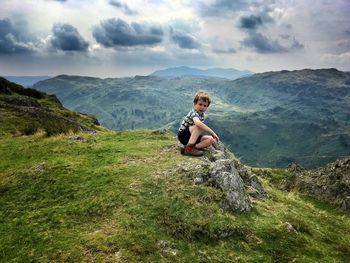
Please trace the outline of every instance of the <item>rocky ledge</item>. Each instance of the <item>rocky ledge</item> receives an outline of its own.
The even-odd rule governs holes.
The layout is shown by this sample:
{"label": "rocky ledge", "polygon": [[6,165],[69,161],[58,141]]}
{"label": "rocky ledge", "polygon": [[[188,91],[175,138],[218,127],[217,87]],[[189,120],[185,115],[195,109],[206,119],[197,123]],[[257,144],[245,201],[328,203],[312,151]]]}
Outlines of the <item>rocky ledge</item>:
{"label": "rocky ledge", "polygon": [[249,197],[258,198],[266,197],[267,194],[257,176],[253,174],[243,165],[240,162],[234,155],[225,148],[223,144],[219,143],[214,146],[207,148],[205,156],[200,158],[188,157],[191,161],[186,162],[186,164],[178,167],[177,172],[184,173],[190,176],[195,184],[204,184],[221,189],[223,192],[223,200],[221,200],[221,204],[224,210],[231,212],[243,213],[251,211],[252,203]]}
{"label": "rocky ledge", "polygon": [[289,167],[289,171],[291,175],[282,180],[278,185],[279,188],[289,191],[294,190],[316,197],[318,199],[335,204],[344,210],[350,212],[350,158],[345,158],[329,164],[325,167],[311,170],[306,170],[296,164],[294,164]]}

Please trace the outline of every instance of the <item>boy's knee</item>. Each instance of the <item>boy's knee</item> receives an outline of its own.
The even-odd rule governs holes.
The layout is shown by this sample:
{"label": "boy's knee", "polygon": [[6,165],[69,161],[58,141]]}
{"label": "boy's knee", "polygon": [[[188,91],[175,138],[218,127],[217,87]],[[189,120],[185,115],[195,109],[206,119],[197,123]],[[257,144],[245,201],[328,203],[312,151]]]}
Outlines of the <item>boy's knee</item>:
{"label": "boy's knee", "polygon": [[217,141],[212,137],[209,137],[210,145],[211,145]]}

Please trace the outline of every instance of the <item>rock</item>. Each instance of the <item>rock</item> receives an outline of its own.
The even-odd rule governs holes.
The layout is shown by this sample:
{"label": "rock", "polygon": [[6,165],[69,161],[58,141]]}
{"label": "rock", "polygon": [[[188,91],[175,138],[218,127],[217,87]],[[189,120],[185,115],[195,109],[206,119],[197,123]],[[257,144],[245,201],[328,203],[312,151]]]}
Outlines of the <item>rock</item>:
{"label": "rock", "polygon": [[291,175],[282,180],[278,185],[279,188],[289,191],[292,190],[296,190],[315,197],[321,200],[330,202],[338,206],[345,211],[350,211],[350,158],[347,158],[338,160],[322,168],[307,170],[303,170],[297,169],[297,172],[291,173]]}
{"label": "rock", "polygon": [[80,141],[85,142],[87,142],[87,140],[82,137],[78,135],[74,135],[72,136],[68,136],[67,139],[72,140]]}
{"label": "rock", "polygon": [[227,211],[241,213],[251,211],[252,206],[249,195],[255,198],[265,197],[267,195],[260,182],[256,176],[246,169],[234,155],[227,150],[222,143],[213,145],[207,149],[207,153],[203,157],[196,159],[198,162],[193,161],[186,165],[179,168],[180,172],[188,174],[192,177],[194,184],[206,184],[221,189],[224,194],[224,198],[221,203],[223,208]]}
{"label": "rock", "polygon": [[297,232],[296,230],[291,223],[287,222],[285,222],[286,228],[288,232],[298,233]]}
{"label": "rock", "polygon": [[282,181],[278,182],[276,186],[280,189],[287,190],[285,191],[290,191],[294,188],[296,181],[296,174],[292,173],[291,175],[283,179]]}
{"label": "rock", "polygon": [[250,211],[252,206],[248,196],[244,188],[244,183],[237,170],[233,165],[232,160],[228,159],[221,159],[211,163],[210,170],[211,177],[213,178],[216,185],[220,187],[226,195],[223,201],[223,208],[227,211],[238,212],[240,213]]}
{"label": "rock", "polygon": [[195,177],[193,181],[194,183],[194,184],[198,185],[199,184],[203,184],[204,182],[204,181],[202,177],[196,177],[196,179]]}
{"label": "rock", "polygon": [[19,106],[33,107],[40,108],[41,106],[39,102],[33,98],[30,97],[10,95],[6,95],[1,97],[1,100],[4,104],[4,106],[16,105]]}
{"label": "rock", "polygon": [[163,135],[167,133],[168,132],[170,131],[167,129],[155,129],[157,130],[153,130],[152,133],[152,134],[159,135]]}
{"label": "rock", "polygon": [[246,187],[250,187],[250,189],[255,191],[250,191],[254,197],[263,197],[268,196],[266,192],[263,188],[261,184],[256,175],[253,174],[249,171],[246,168],[237,158],[235,158],[233,154],[228,151],[222,143],[217,143],[213,147],[209,148],[209,151],[211,151],[211,159],[215,161],[223,159],[229,160],[231,161],[234,168],[242,179]]}
{"label": "rock", "polygon": [[157,244],[159,248],[160,248],[164,251],[171,254],[171,255],[176,256],[177,252],[175,245],[169,242],[162,240],[160,240]]}
{"label": "rock", "polygon": [[287,170],[291,173],[297,173],[301,172],[305,170],[303,167],[296,163],[292,163],[288,165]]}
{"label": "rock", "polygon": [[45,165],[43,164],[37,164],[39,165],[35,165],[32,169],[34,169],[32,170],[38,173],[41,173],[45,172],[46,168],[45,170]]}
{"label": "rock", "polygon": [[346,196],[342,202],[340,204],[340,208],[346,211],[350,211],[350,196]]}

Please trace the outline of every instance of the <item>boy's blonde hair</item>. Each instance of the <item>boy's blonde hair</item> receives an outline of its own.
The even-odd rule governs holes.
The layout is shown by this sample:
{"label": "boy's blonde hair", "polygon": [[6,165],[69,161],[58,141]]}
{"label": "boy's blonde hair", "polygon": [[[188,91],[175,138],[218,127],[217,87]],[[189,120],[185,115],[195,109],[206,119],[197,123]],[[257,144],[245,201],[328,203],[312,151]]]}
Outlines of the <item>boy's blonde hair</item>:
{"label": "boy's blonde hair", "polygon": [[193,103],[195,104],[200,100],[201,100],[208,103],[208,107],[210,105],[211,101],[211,100],[208,93],[204,91],[198,91],[195,95]]}

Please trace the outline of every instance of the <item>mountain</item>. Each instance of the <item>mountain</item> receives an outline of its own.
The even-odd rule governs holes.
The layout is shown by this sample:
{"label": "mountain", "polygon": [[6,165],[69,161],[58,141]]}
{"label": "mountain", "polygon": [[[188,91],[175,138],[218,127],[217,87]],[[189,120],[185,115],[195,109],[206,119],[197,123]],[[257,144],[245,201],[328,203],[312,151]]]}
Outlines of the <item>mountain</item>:
{"label": "mountain", "polygon": [[[224,114],[216,114],[211,123],[215,129],[224,128],[222,139],[229,144],[230,149],[239,153],[243,162],[259,166],[274,166],[283,167],[289,163],[296,162],[308,167],[316,167],[333,161],[340,157],[350,156],[350,73],[331,69],[307,70],[293,71],[270,72],[256,74],[251,77],[237,80],[226,86],[220,91],[225,94],[226,102],[248,111],[243,113],[235,112]],[[235,137],[241,139],[233,141]]]}
{"label": "mountain", "polygon": [[213,103],[208,110],[206,121],[217,133],[230,150],[234,151],[243,163],[260,167],[285,167],[292,162],[300,163],[305,167],[318,167],[350,154],[350,73],[331,69],[321,69],[317,70],[305,69],[306,70],[269,72],[261,73],[248,77],[232,80],[213,78],[202,78],[186,77],[169,79],[152,76],[137,76],[133,78],[105,79],[86,77],[61,75],[54,78],[38,82],[34,87],[50,94],[56,94],[66,107],[76,111],[94,114],[104,126],[117,130],[167,127],[175,132],[183,117],[192,108],[193,95],[199,88],[209,92],[213,98]]}
{"label": "mountain", "polygon": [[53,77],[51,76],[3,76],[8,80],[14,82],[21,85],[25,87],[30,87],[37,82],[43,80],[48,79]]}
{"label": "mountain", "polygon": [[[162,130],[111,131],[98,126],[96,119],[91,116],[70,111],[64,108],[55,96],[32,89],[27,89],[0,77],[0,203],[1,229],[0,244],[2,262],[225,262],[320,262],[347,262],[350,254],[350,216],[336,206],[348,211],[349,175],[350,159],[340,160],[321,169],[307,171],[294,164],[294,169],[279,169],[246,167],[221,144],[207,149],[204,157],[196,158],[181,155],[174,133]],[[298,193],[293,189],[313,194],[317,193],[338,206]],[[73,77],[77,82],[100,83],[99,79]],[[292,192],[284,192],[274,186],[283,184]],[[71,77],[59,76],[63,79],[72,81]]]}
{"label": "mountain", "polygon": [[16,135],[29,135],[38,132],[43,132],[48,136],[63,133],[82,131],[95,132],[99,125],[98,121],[94,116],[70,111],[62,106],[62,105],[55,95],[51,95],[29,88],[25,88],[20,85],[11,82],[4,78],[0,77],[0,121],[1,127],[0,134],[3,135],[10,133]]}
{"label": "mountain", "polygon": [[242,71],[234,69],[212,68],[204,70],[183,66],[181,67],[170,68],[162,70],[158,70],[149,75],[154,76],[168,78],[174,78],[187,76],[196,77],[211,77],[218,78],[231,79],[231,80],[252,75],[254,73],[250,71],[244,70],[246,71]]}

